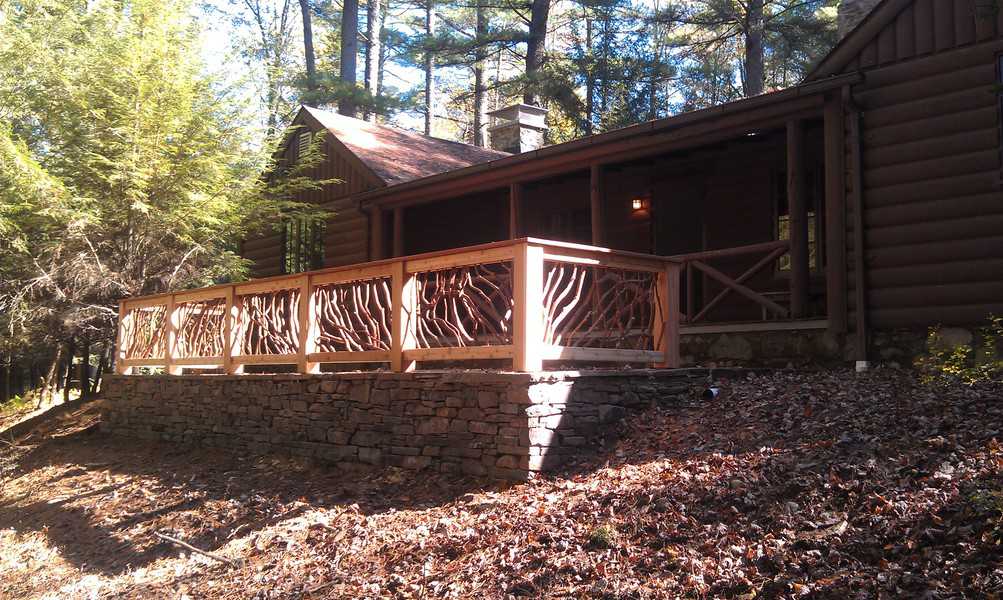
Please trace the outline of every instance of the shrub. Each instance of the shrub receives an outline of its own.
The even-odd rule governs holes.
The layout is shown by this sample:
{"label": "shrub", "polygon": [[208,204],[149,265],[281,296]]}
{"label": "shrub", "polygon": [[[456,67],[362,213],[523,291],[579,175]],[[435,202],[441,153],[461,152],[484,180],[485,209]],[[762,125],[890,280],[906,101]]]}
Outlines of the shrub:
{"label": "shrub", "polygon": [[988,324],[980,329],[976,340],[969,344],[951,345],[944,340],[939,326],[930,329],[926,341],[927,353],[916,360],[916,365],[922,374],[925,383],[945,382],[959,382],[970,385],[974,383],[997,380],[1003,376],[1003,362],[1000,355],[1000,348],[1003,343],[1003,317],[990,315]]}

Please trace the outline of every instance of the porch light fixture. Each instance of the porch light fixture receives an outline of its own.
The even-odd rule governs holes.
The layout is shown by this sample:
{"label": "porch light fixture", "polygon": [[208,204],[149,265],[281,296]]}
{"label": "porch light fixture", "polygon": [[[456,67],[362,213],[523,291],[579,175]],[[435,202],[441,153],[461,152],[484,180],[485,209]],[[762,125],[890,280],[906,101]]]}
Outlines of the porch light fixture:
{"label": "porch light fixture", "polygon": [[636,197],[631,200],[631,206],[634,211],[642,210],[643,206],[643,199],[639,197]]}

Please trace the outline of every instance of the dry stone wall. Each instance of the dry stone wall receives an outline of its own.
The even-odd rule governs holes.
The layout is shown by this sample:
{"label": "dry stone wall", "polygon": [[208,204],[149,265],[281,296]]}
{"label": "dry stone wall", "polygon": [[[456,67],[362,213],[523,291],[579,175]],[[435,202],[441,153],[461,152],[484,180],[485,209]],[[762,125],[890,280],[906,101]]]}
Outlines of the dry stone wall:
{"label": "dry stone wall", "polygon": [[706,373],[697,370],[639,371],[529,374],[449,371],[407,373],[369,372],[310,375],[259,375],[111,376],[106,382],[103,428],[113,433],[141,438],[225,448],[251,454],[285,453],[334,462],[340,466],[385,465],[517,480],[558,466],[570,455],[596,451],[604,433],[630,410],[679,399],[706,380]]}

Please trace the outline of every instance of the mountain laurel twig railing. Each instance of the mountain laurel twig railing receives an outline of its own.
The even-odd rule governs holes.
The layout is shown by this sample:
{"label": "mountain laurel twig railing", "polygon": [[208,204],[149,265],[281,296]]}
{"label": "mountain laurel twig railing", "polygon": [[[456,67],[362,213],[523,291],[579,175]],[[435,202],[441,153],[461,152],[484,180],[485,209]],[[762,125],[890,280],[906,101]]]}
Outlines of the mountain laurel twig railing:
{"label": "mountain laurel twig railing", "polygon": [[130,375],[135,368],[161,368],[169,374],[180,374],[184,368],[216,369],[239,374],[249,365],[293,365],[299,373],[319,372],[321,363],[388,363],[396,371],[413,370],[418,362],[493,359],[511,360],[516,371],[539,371],[546,361],[576,361],[678,365],[680,262],[674,259],[529,238],[252,281],[123,300],[119,307],[120,320],[116,372]]}

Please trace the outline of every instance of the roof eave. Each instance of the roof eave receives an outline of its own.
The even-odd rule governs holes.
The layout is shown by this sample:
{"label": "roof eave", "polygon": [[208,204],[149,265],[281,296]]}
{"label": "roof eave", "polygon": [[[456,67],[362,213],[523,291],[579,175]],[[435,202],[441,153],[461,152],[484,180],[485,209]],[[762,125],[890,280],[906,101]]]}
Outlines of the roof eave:
{"label": "roof eave", "polygon": [[512,167],[542,158],[552,157],[618,141],[635,136],[641,136],[694,125],[712,119],[739,113],[774,104],[823,93],[859,82],[863,78],[858,72],[809,82],[794,87],[670,117],[645,122],[623,128],[520,154],[513,155],[482,163],[362,193],[357,195],[361,208],[367,211],[372,204],[393,203],[392,195],[422,187],[470,177],[490,170]]}

